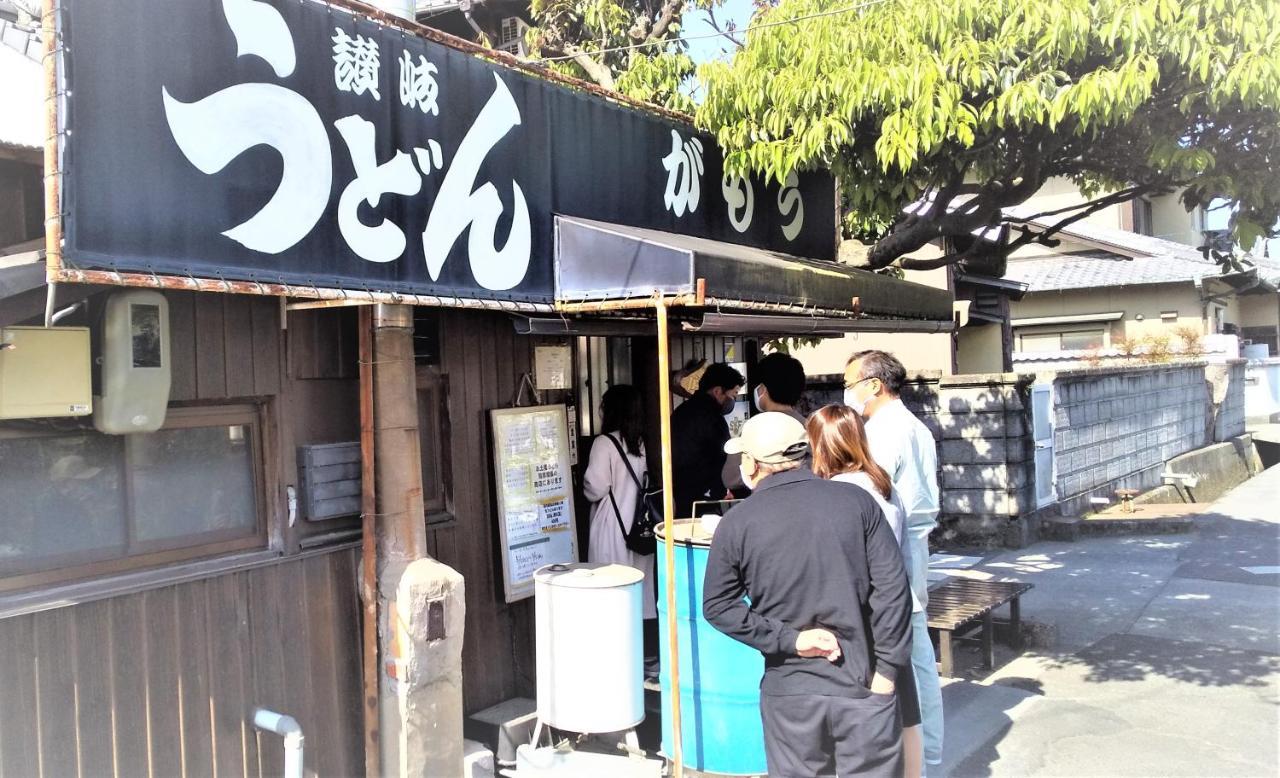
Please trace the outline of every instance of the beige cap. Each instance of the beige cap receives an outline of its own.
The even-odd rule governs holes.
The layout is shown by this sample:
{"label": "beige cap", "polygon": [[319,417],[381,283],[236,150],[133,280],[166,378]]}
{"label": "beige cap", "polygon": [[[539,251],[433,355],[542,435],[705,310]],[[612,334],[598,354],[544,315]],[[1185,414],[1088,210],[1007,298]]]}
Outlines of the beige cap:
{"label": "beige cap", "polygon": [[765,412],[752,417],[743,425],[740,436],[732,439],[725,444],[724,449],[727,454],[744,454],[759,462],[767,464],[780,464],[800,459],[808,454],[808,438],[803,424],[789,414],[776,412]]}

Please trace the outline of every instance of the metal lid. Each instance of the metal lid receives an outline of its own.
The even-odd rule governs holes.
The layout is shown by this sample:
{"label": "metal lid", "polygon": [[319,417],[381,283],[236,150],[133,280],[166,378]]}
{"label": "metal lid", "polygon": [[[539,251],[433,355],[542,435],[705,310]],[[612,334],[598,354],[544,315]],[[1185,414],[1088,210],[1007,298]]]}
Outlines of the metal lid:
{"label": "metal lid", "polygon": [[[676,543],[680,545],[703,547],[710,547],[712,540],[712,535],[703,528],[700,519],[679,519],[672,522],[672,535]],[[663,524],[659,524],[653,529],[660,543],[665,543],[665,536]]]}
{"label": "metal lid", "polygon": [[614,563],[574,563],[548,565],[538,569],[534,575],[535,582],[556,586],[586,589],[611,588],[631,585],[641,582],[644,577],[643,572],[630,566]]}

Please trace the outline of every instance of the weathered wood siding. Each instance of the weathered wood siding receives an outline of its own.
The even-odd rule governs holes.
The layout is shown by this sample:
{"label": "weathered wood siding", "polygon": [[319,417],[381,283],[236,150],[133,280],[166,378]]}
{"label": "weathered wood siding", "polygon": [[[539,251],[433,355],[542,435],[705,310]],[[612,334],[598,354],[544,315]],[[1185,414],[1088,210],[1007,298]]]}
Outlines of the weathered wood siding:
{"label": "weathered wood siding", "polygon": [[250,723],[253,708],[262,705],[297,717],[306,735],[306,768],[319,776],[354,775],[363,772],[358,611],[355,585],[356,551],[343,549],[132,595],[0,620],[0,778],[179,776],[268,776],[281,774],[283,751],[278,737],[256,733]]}
{"label": "weathered wood siding", "polygon": [[282,391],[282,332],[280,328],[279,301],[273,298],[188,292],[168,292],[171,341],[171,402],[209,401],[277,395]]}
{"label": "weathered wood siding", "polygon": [[[510,406],[522,374],[533,371],[533,349],[537,344],[558,341],[517,335],[508,317],[484,312],[441,311],[441,371],[448,377],[451,426],[454,523],[428,527],[429,552],[464,575],[467,605],[463,662],[464,700],[469,713],[513,697],[535,695],[533,600],[505,604],[491,473],[488,410]],[[561,402],[561,393],[544,394],[543,402]],[[434,454],[423,450],[424,458]]]}

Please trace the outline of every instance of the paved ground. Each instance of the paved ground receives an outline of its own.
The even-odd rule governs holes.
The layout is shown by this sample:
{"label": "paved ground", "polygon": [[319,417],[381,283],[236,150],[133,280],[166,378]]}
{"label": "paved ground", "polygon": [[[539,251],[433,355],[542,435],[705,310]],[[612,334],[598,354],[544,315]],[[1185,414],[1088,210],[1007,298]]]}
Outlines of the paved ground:
{"label": "paved ground", "polygon": [[1280,467],[1274,467],[1235,490],[1206,510],[1194,535],[1089,538],[1075,543],[1044,543],[989,558],[967,574],[1031,581],[1037,585],[1023,600],[1024,619],[1056,626],[1054,649],[1030,652],[1006,662],[986,678],[951,682],[944,691],[948,722],[946,762],[931,776],[1277,776],[1280,769]]}

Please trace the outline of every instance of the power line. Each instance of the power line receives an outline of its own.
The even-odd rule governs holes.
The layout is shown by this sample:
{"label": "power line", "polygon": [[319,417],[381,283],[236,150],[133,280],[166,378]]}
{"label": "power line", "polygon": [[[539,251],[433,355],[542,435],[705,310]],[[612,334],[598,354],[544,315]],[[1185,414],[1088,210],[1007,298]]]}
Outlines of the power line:
{"label": "power line", "polygon": [[[814,13],[777,21],[750,25],[744,29],[698,35],[672,37],[622,46],[604,48],[583,53],[591,56],[610,53],[633,50],[672,43],[723,37],[729,37],[735,34],[745,34],[762,29],[793,24],[808,20],[847,13],[886,3],[893,0],[868,0],[850,6]],[[563,55],[530,60],[533,64],[549,63],[575,60],[579,55]]]}

